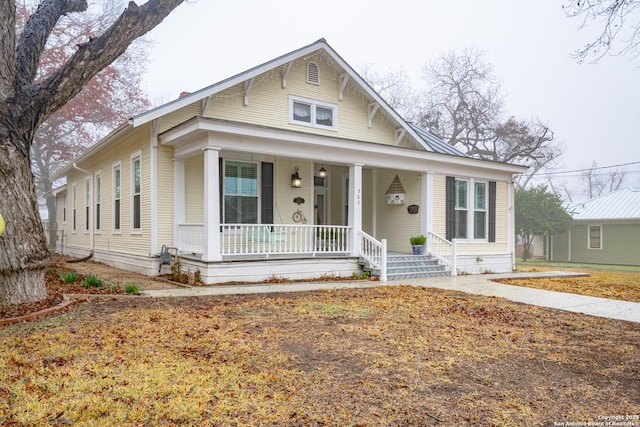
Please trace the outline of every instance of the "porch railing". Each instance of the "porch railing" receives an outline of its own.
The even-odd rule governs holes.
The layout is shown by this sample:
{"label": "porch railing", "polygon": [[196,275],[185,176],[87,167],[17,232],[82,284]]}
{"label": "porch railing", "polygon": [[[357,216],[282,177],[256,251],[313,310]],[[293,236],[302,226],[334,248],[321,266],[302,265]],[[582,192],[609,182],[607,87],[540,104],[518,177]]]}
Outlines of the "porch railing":
{"label": "porch railing", "polygon": [[[220,255],[225,256],[239,256],[254,255],[268,257],[273,254],[284,255],[301,255],[314,256],[320,254],[342,254],[351,252],[348,238],[350,227],[333,225],[308,225],[222,224],[220,228]],[[179,224],[178,229],[178,250],[183,252],[200,254],[204,253],[204,224]]]}
{"label": "porch railing", "polygon": [[436,258],[451,269],[451,276],[457,276],[456,257],[456,246],[455,241],[449,241],[432,232],[427,232],[427,250],[430,255]]}
{"label": "porch railing", "polygon": [[380,270],[380,281],[385,282],[387,281],[387,242],[385,238],[379,241],[362,231],[358,231],[358,238],[360,250],[360,257],[364,259],[372,268]]}
{"label": "porch railing", "polygon": [[178,227],[177,246],[180,252],[187,253],[193,253],[200,254],[204,253],[204,243],[205,239],[204,230],[204,224],[194,223],[188,224],[180,224]]}

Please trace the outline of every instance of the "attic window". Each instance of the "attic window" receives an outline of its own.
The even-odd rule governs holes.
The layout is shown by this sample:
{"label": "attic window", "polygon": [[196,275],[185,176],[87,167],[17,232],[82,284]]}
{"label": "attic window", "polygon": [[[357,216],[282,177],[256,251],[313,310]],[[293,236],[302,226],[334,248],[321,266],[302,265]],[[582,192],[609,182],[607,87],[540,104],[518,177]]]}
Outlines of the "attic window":
{"label": "attic window", "polygon": [[337,105],[299,97],[289,96],[289,123],[294,124],[308,126],[333,130],[337,130]]}
{"label": "attic window", "polygon": [[318,65],[314,62],[309,62],[307,65],[307,83],[319,85],[319,69]]}

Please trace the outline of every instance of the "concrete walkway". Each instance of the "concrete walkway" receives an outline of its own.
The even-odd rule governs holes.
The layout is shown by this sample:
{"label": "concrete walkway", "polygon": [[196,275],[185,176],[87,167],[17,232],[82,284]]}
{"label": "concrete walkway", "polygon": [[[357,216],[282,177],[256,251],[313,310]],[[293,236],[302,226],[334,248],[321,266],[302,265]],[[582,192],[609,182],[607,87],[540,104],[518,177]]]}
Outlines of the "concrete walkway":
{"label": "concrete walkway", "polygon": [[[443,277],[389,281],[386,285],[405,285],[452,290],[488,296],[502,297],[509,300],[533,305],[602,317],[640,323],[640,303],[615,300],[501,284],[491,281],[497,279],[512,278],[573,277],[585,274],[559,271],[551,272],[513,273]],[[325,282],[309,282],[277,284],[265,284],[230,286],[222,285],[214,286],[143,291],[142,294],[149,297],[175,297],[272,293],[289,292],[301,292],[328,289],[366,288],[383,285],[381,282],[361,281]]]}

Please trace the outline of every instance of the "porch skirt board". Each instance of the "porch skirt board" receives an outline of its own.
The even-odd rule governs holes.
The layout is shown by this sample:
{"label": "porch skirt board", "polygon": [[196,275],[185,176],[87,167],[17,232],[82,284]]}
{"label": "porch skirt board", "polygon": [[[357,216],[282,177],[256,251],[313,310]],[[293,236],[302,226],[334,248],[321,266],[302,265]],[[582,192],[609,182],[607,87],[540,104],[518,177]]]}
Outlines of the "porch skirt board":
{"label": "porch skirt board", "polygon": [[311,279],[319,279],[325,276],[351,277],[354,272],[362,272],[356,258],[326,258],[292,259],[248,261],[228,261],[208,264],[194,259],[180,258],[183,268],[188,268],[192,270],[199,269],[201,278],[205,284],[218,284],[230,282],[258,282],[276,278],[292,280]]}

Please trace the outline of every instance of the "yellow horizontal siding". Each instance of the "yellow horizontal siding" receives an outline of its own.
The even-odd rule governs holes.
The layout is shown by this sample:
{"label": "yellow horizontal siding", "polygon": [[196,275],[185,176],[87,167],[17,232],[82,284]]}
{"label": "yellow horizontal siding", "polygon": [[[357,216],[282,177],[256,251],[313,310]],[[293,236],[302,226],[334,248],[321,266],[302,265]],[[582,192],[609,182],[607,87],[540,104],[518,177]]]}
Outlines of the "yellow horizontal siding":
{"label": "yellow horizontal siding", "polygon": [[[419,215],[412,215],[407,212],[407,206],[413,204],[422,205],[420,198],[421,188],[421,182],[418,178],[419,174],[415,173],[384,169],[378,170],[378,179],[377,186],[378,190],[377,207],[377,239],[387,239],[388,250],[392,252],[410,252],[410,247],[409,238],[420,233],[420,219]],[[405,191],[405,205],[388,205],[386,202],[386,192],[394,179],[397,174]]]}
{"label": "yellow horizontal siding", "polygon": [[[99,170],[101,174],[101,230],[95,232],[94,243],[96,249],[146,255],[149,254],[150,236],[150,130],[149,125],[144,125],[129,132],[116,144],[109,145],[97,155],[78,165],[94,174]],[[72,222],[68,212],[68,217],[66,229],[70,236],[66,243],[89,248],[90,243],[89,234],[84,232],[84,179],[87,175],[77,170],[71,170],[67,176],[67,180],[69,189],[75,183],[78,189],[78,229],[75,234],[71,233]],[[142,182],[141,193],[142,219],[140,232],[132,233],[131,155],[139,151],[141,156],[141,178]],[[119,161],[121,165],[121,229],[120,233],[114,233],[113,226],[113,165]],[[92,208],[95,219],[95,182],[92,191]],[[68,206],[72,201],[68,195]]]}
{"label": "yellow horizontal siding", "polygon": [[196,156],[186,159],[184,163],[185,171],[185,219],[187,223],[204,223],[204,155],[201,154]]}
{"label": "yellow horizontal siding", "polygon": [[[344,89],[342,102],[339,98],[339,74],[326,55],[322,54],[294,61],[287,79],[286,88],[282,88],[282,69],[276,68],[256,77],[254,85],[248,97],[248,105],[244,106],[244,82],[214,95],[206,115],[214,118],[242,122],[323,135],[394,145],[394,126],[380,109],[372,121],[372,127],[368,128],[368,105],[370,101],[350,82]],[[333,104],[337,106],[337,131],[321,129],[289,123],[289,95]],[[320,67],[320,85],[306,83],[306,62],[313,59]]]}
{"label": "yellow horizontal siding", "polygon": [[158,149],[158,169],[157,173],[158,181],[157,185],[158,193],[158,244],[159,248],[156,248],[156,252],[160,251],[162,245],[175,246],[173,237],[174,229],[174,209],[173,205],[174,199],[174,181],[173,156],[173,149],[170,147],[164,147],[160,146]]}
{"label": "yellow horizontal siding", "polygon": [[198,101],[163,116],[162,116],[160,124],[159,132],[161,133],[185,121],[197,116],[203,116],[202,105],[201,101],[199,99]]}

